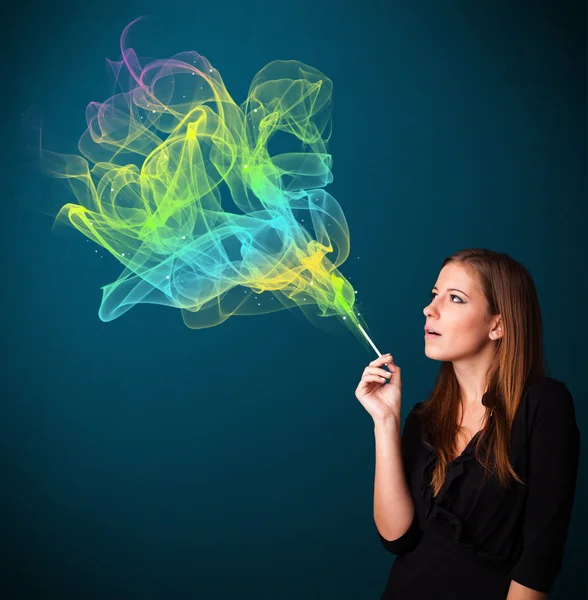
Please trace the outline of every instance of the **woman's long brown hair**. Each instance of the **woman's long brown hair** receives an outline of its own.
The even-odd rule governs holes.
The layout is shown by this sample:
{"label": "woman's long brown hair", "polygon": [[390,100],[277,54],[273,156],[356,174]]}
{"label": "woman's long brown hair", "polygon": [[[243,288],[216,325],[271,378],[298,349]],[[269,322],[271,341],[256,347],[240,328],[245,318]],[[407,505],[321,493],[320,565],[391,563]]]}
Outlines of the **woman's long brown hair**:
{"label": "woman's long brown hair", "polygon": [[[475,445],[475,458],[484,468],[484,482],[489,472],[493,472],[501,486],[507,487],[513,479],[523,484],[509,461],[510,436],[513,422],[522,399],[526,383],[531,378],[545,375],[542,335],[542,321],[537,292],[531,276],[525,267],[506,254],[494,252],[486,249],[473,248],[460,251],[446,258],[441,267],[449,263],[458,263],[466,268],[487,299],[487,320],[498,314],[502,315],[503,336],[497,340],[494,359],[486,375],[486,392],[482,401],[486,407],[486,420]],[[427,401],[416,412],[420,418],[423,431],[428,431],[432,449],[436,450],[437,460],[432,477],[433,495],[437,496],[445,480],[447,465],[454,453],[454,443],[460,428],[457,423],[460,395],[460,388],[451,362],[443,361],[439,369],[434,388]],[[482,444],[486,444],[488,451],[482,460],[480,455]]]}

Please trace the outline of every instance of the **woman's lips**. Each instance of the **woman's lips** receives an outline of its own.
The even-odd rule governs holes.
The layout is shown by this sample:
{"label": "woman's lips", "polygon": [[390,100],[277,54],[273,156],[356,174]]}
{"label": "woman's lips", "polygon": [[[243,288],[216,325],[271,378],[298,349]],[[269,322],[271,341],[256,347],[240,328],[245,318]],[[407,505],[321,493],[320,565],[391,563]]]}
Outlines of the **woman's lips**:
{"label": "woman's lips", "polygon": [[425,332],[425,336],[424,334],[425,339],[434,339],[439,338],[442,336],[439,334],[430,334],[432,333]]}

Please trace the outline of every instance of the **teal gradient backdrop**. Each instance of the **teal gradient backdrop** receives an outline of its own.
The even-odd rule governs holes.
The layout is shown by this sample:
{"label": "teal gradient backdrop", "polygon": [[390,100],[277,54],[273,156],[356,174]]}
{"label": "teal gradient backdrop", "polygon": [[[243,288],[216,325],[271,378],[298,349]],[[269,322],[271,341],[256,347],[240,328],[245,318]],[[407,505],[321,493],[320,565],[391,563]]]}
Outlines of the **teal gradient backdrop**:
{"label": "teal gradient backdrop", "polygon": [[[333,81],[333,183],[325,188],[341,203],[350,227],[351,256],[340,269],[356,288],[358,305],[381,352],[391,352],[403,370],[403,416],[431,390],[439,364],[424,356],[423,312],[444,256],[465,247],[484,247],[509,254],[529,268],[539,292],[545,328],[544,341],[551,376],[564,381],[574,396],[579,429],[586,435],[586,331],[588,202],[586,184],[586,7],[580,2],[547,3],[385,2],[213,2],[105,2],[98,5],[71,3],[15,7],[3,28],[11,59],[6,77],[1,187],[4,204],[3,236],[1,471],[3,475],[2,558],[9,598],[77,600],[160,599],[376,600],[381,595],[394,557],[381,548],[373,521],[374,438],[372,421],[353,394],[363,369],[373,358],[342,325],[340,335],[324,333],[294,312],[232,318],[218,327],[196,331],[186,328],[177,309],[141,304],[109,324],[99,321],[100,287],[115,279],[122,266],[75,232],[58,236],[51,232],[52,220],[31,207],[44,204],[50,213],[72,199],[65,186],[43,177],[19,154],[20,120],[33,110],[43,116],[44,145],[57,152],[75,153],[87,103],[111,96],[112,84],[105,58],[120,60],[119,37],[124,27],[139,15],[150,17],[131,29],[130,45],[142,56],[165,58],[183,50],[196,50],[216,66],[237,103],[243,101],[254,73],[274,59],[295,59],[319,69]],[[583,442],[575,507],[563,567],[549,600],[586,598],[586,446]]]}

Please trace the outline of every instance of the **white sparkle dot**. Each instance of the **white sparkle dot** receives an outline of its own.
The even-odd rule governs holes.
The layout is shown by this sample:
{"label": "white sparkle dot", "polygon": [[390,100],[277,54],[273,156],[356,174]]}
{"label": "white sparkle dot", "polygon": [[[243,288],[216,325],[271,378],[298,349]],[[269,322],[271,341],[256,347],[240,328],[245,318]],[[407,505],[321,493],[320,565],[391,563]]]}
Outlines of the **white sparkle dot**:
{"label": "white sparkle dot", "polygon": [[359,292],[356,290],[355,293],[356,294]]}
{"label": "white sparkle dot", "polygon": [[185,240],[186,238],[186,236],[182,236],[182,239]]}
{"label": "white sparkle dot", "polygon": [[260,303],[257,304],[260,305]]}
{"label": "white sparkle dot", "polygon": [[125,256],[125,253],[122,253],[122,256]]}
{"label": "white sparkle dot", "polygon": [[97,250],[94,251],[97,253]]}
{"label": "white sparkle dot", "polygon": [[155,113],[157,111],[154,110],[151,112]]}
{"label": "white sparkle dot", "polygon": [[257,112],[257,107],[255,110],[254,108],[254,112]]}
{"label": "white sparkle dot", "polygon": [[304,219],[301,219],[302,222],[304,222]]}
{"label": "white sparkle dot", "polygon": [[346,318],[346,316],[343,316],[344,321]]}
{"label": "white sparkle dot", "polygon": [[171,277],[167,276],[166,275],[166,279],[169,279]]}
{"label": "white sparkle dot", "polygon": [[244,168],[248,168],[248,165],[244,165]]}
{"label": "white sparkle dot", "polygon": [[208,71],[212,72],[214,70],[211,69]]}

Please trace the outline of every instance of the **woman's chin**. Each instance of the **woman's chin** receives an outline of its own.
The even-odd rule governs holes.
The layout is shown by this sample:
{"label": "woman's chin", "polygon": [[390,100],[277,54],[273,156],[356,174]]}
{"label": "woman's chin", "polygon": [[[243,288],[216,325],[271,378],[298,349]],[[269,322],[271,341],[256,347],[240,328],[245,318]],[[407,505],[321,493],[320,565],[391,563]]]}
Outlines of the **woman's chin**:
{"label": "woman's chin", "polygon": [[424,351],[426,356],[431,359],[436,360],[444,360],[441,355],[442,353],[437,349],[432,348],[426,344],[425,345],[425,349]]}

